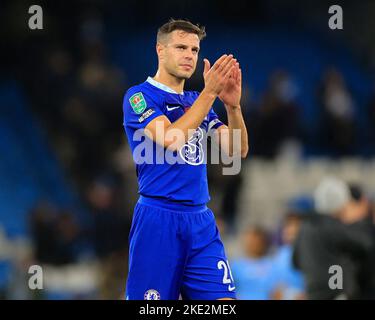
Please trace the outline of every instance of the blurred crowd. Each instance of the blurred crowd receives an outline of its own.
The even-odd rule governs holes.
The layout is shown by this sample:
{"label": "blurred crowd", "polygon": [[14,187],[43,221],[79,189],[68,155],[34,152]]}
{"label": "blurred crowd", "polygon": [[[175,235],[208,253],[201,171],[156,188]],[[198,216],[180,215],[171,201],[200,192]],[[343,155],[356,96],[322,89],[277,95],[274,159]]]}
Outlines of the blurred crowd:
{"label": "blurred crowd", "polygon": [[280,237],[275,236],[275,232],[270,232],[261,227],[252,225],[245,227],[242,233],[242,254],[232,260],[232,270],[236,284],[239,299],[254,299],[299,300],[303,299],[322,300],[345,299],[375,299],[375,207],[364,190],[357,184],[349,184],[335,177],[325,177],[317,187],[314,194],[314,207],[309,210],[298,211],[294,210],[287,212],[281,225]]}

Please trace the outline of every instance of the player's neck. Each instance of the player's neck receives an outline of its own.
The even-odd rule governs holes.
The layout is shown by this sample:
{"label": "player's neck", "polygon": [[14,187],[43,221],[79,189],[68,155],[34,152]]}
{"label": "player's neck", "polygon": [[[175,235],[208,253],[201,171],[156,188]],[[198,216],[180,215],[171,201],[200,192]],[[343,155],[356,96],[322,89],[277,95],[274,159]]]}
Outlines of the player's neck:
{"label": "player's neck", "polygon": [[167,73],[160,70],[158,70],[156,74],[153,78],[156,81],[170,88],[178,93],[183,93],[185,80],[183,79],[179,79]]}

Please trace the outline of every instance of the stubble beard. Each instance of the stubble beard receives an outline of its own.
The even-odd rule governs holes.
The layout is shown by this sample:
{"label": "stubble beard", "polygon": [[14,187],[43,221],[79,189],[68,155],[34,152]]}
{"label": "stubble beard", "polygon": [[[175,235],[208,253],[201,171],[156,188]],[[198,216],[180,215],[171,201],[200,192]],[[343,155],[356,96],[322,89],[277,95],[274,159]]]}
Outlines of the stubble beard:
{"label": "stubble beard", "polygon": [[187,80],[191,78],[195,71],[195,69],[190,73],[186,72],[182,72],[177,69],[178,67],[174,68],[176,69],[169,68],[167,69],[168,73],[174,77],[179,80]]}

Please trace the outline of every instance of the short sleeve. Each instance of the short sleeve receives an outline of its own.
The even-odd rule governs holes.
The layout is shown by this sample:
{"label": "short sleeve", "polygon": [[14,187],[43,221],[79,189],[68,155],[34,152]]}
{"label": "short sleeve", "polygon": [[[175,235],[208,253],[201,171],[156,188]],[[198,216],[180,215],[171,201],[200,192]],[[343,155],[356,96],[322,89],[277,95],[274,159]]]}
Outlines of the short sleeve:
{"label": "short sleeve", "polygon": [[208,129],[207,131],[213,130],[218,128],[223,125],[224,125],[220,120],[218,116],[213,109],[212,107],[208,114]]}
{"label": "short sleeve", "polygon": [[161,109],[160,103],[148,93],[144,91],[140,90],[130,90],[125,94],[123,103],[124,125],[135,130],[139,129],[144,128],[154,119],[159,116],[164,115]]}

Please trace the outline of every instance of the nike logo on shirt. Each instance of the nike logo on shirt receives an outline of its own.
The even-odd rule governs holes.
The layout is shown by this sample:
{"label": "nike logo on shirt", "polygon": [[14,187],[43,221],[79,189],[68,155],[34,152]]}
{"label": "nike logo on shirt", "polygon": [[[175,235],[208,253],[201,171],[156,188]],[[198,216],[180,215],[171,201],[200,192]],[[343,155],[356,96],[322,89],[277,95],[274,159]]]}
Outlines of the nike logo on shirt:
{"label": "nike logo on shirt", "polygon": [[167,111],[171,111],[176,109],[180,107],[180,106],[171,107],[167,105],[166,109],[167,107]]}

